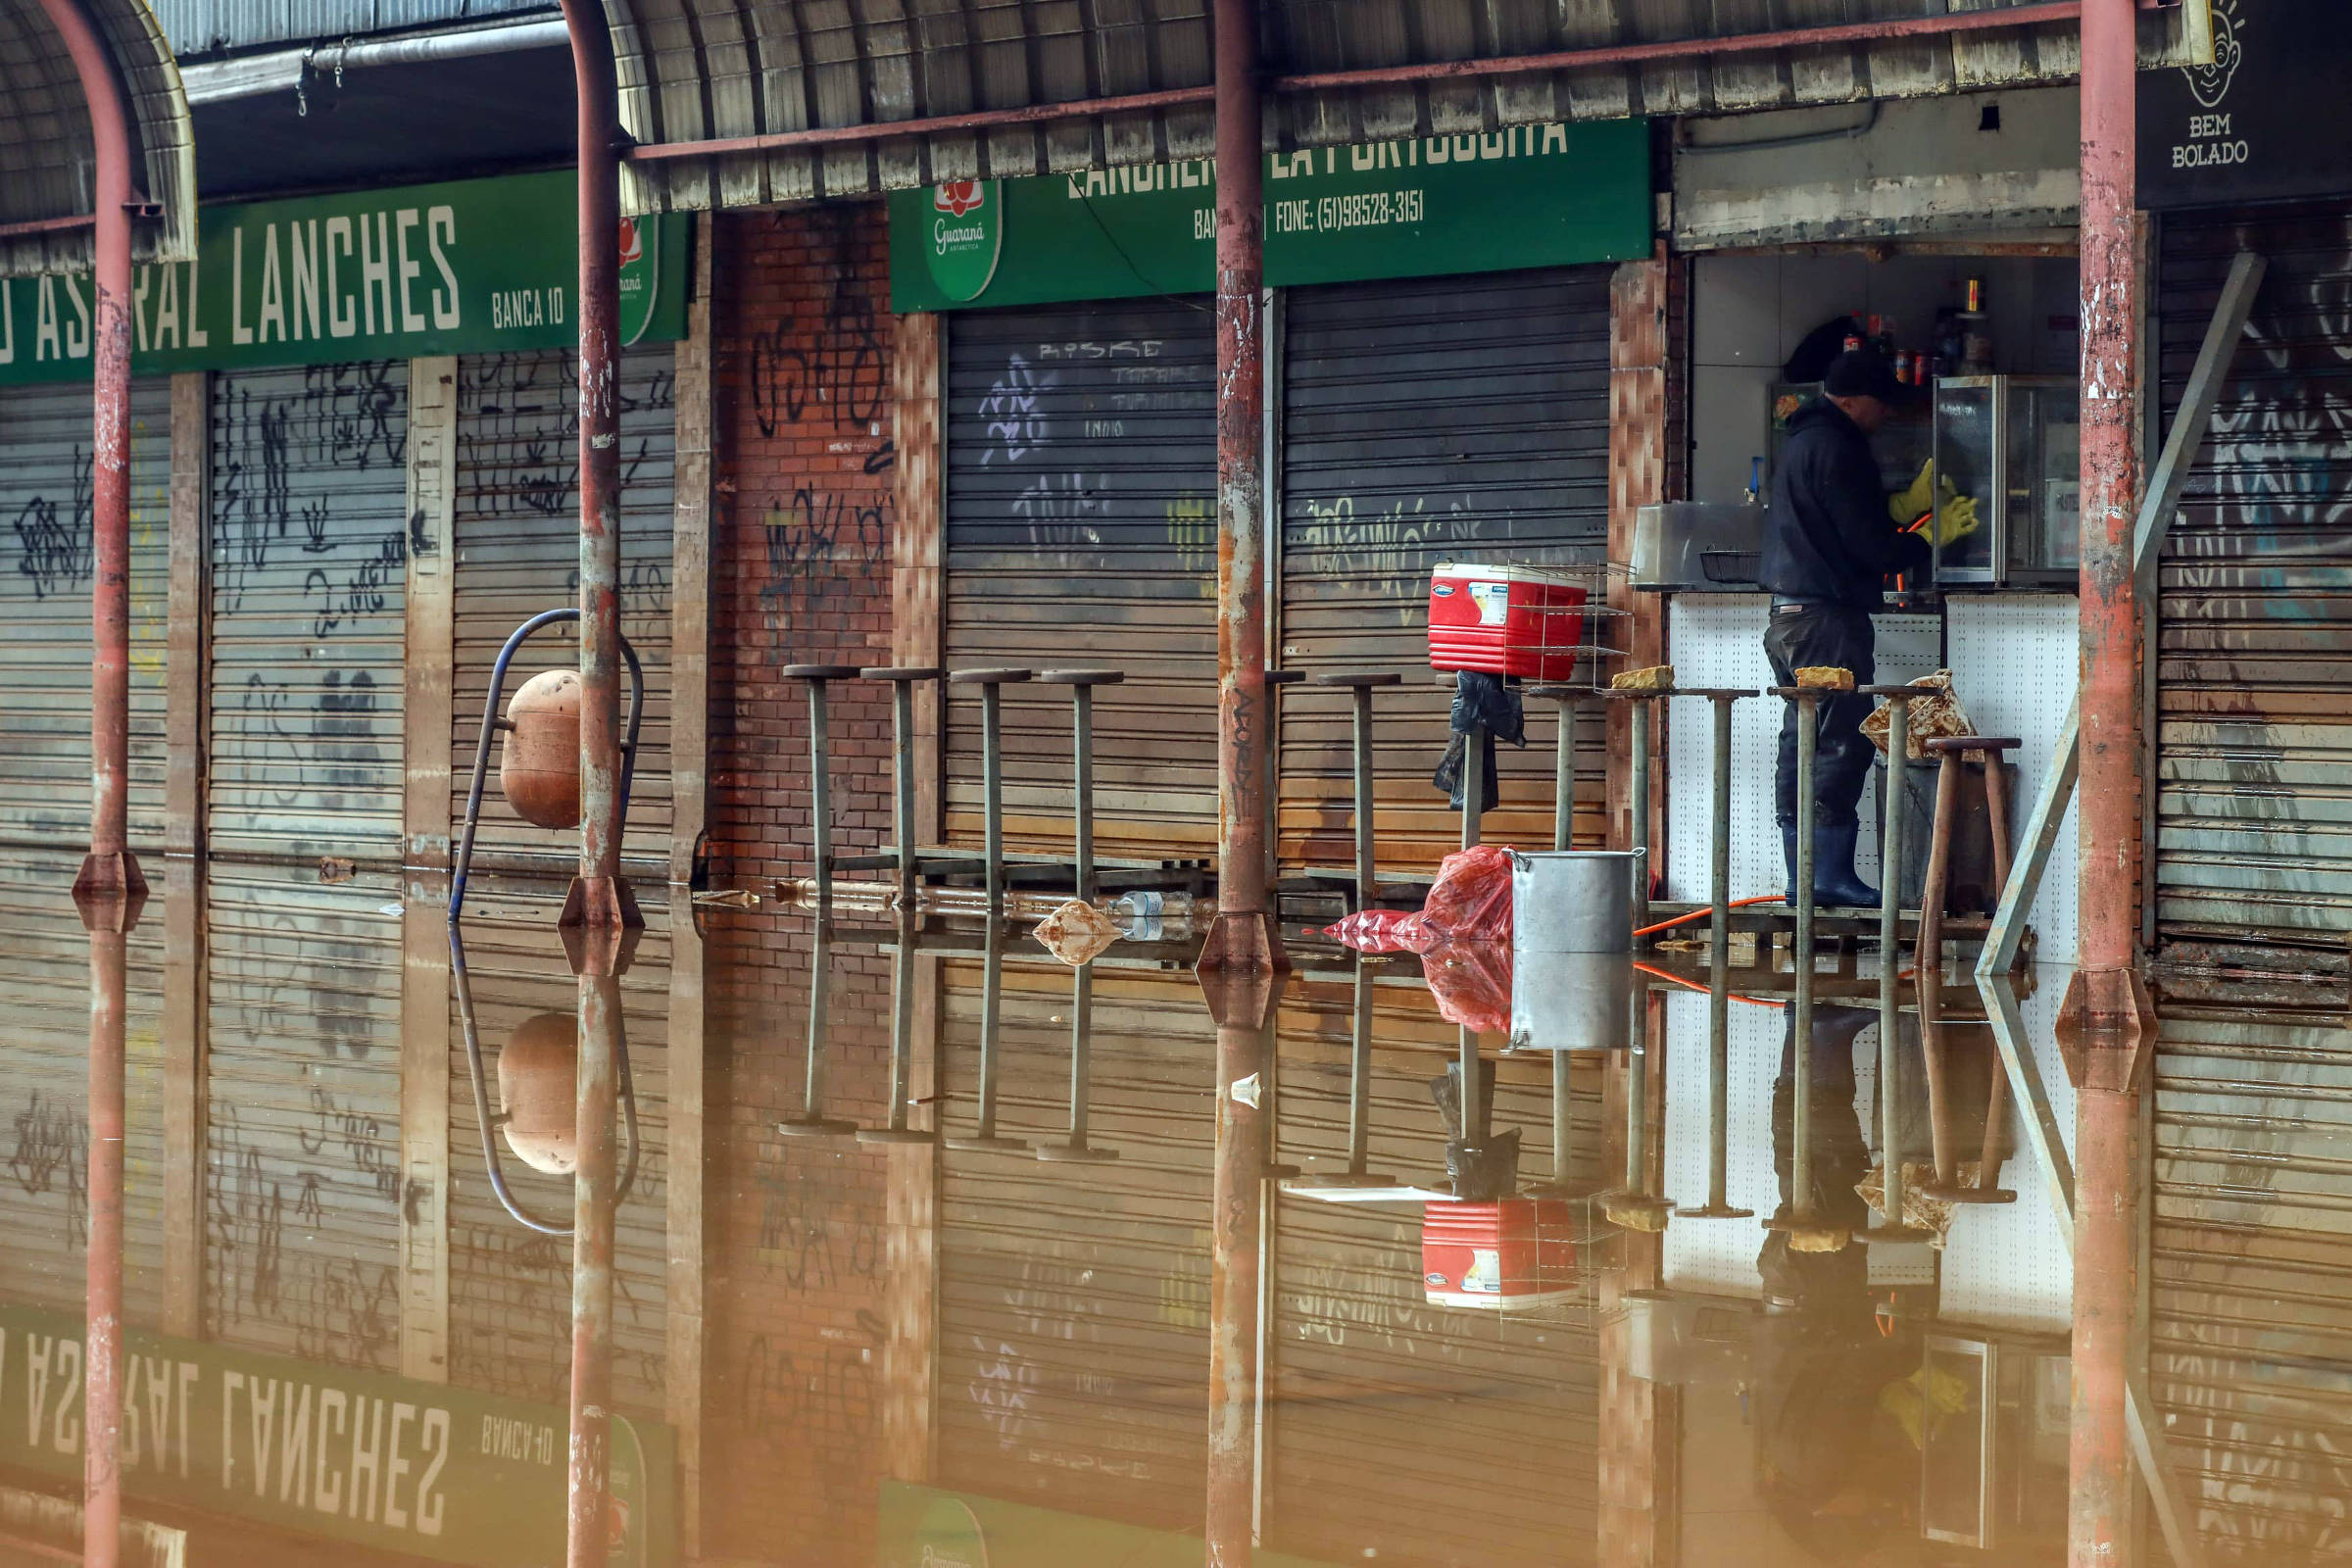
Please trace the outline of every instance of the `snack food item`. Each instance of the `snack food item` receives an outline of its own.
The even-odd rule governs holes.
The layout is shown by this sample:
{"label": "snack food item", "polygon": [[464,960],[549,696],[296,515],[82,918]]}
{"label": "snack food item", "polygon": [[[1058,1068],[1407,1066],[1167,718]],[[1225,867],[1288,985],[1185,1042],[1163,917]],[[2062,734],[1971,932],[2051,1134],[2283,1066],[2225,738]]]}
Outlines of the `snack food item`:
{"label": "snack food item", "polygon": [[1856,683],[1852,670],[1838,666],[1803,666],[1795,669],[1795,685],[1799,687],[1836,691],[1853,691]]}
{"label": "snack food item", "polygon": [[1622,671],[1611,678],[1611,689],[1621,691],[1670,691],[1674,684],[1674,669],[1671,664]]}

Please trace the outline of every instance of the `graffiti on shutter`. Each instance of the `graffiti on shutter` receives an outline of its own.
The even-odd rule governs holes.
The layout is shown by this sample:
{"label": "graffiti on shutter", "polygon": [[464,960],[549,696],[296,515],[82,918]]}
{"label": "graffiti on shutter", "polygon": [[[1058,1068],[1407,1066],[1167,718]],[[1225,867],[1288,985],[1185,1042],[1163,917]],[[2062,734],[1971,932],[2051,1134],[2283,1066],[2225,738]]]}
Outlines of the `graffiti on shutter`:
{"label": "graffiti on shutter", "polygon": [[[86,844],[89,828],[93,549],[91,477],[92,403],[87,384],[0,388],[0,600],[8,636],[0,644],[0,840],[30,844]],[[131,411],[131,697],[129,828],[133,848],[152,853],[162,846],[164,806],[164,660],[167,637],[170,426],[168,378],[147,378],[133,383]]]}
{"label": "graffiti on shutter", "polygon": [[396,865],[401,848],[403,662],[407,541],[406,497],[407,365],[389,362],[224,373],[213,381],[209,837],[215,854],[313,861],[327,855]]}
{"label": "graffiti on shutter", "polygon": [[[453,734],[453,822],[462,821],[492,665],[506,638],[533,613],[579,603],[576,359],[566,352],[463,358],[460,378]],[[675,398],[674,350],[664,345],[631,350],[622,356],[620,383],[622,629],[646,666],[647,706],[624,848],[628,860],[665,866],[670,823],[668,704]],[[476,856],[486,866],[520,856],[564,875],[577,858],[576,837],[522,824],[497,793],[495,775],[486,794]],[[536,671],[577,666],[577,625],[561,623],[534,634],[509,674],[508,698]]]}
{"label": "graffiti on shutter", "polygon": [[[1432,566],[1446,560],[1596,564],[1604,553],[1608,508],[1609,268],[1293,289],[1284,300],[1280,665],[1309,670],[1395,670],[1404,681],[1374,694],[1380,863],[1427,869],[1459,842],[1459,819],[1428,780],[1446,744],[1449,695],[1428,672],[1427,604]],[[1353,863],[1351,699],[1309,682],[1283,691],[1281,712],[1281,853],[1285,865]],[[1491,843],[1550,844],[1552,714],[1541,703],[1530,715],[1528,751],[1500,750],[1501,809],[1484,828]],[[1600,724],[1592,721],[1581,769],[1591,775],[1592,815],[1579,821],[1580,836],[1599,832]]]}
{"label": "graffiti on shutter", "polygon": [[[965,313],[953,318],[949,367],[946,637],[949,667],[1114,667],[1126,682],[1095,694],[1097,849],[1107,855],[1203,854],[1214,845],[1216,703],[1214,341],[1205,302],[1144,301],[1037,311]],[[1016,849],[1067,852],[1071,831],[1071,700],[1065,688],[1004,688],[1006,839]],[[949,692],[946,752],[948,827],[956,842],[978,842],[982,756],[979,698],[961,686]]]}

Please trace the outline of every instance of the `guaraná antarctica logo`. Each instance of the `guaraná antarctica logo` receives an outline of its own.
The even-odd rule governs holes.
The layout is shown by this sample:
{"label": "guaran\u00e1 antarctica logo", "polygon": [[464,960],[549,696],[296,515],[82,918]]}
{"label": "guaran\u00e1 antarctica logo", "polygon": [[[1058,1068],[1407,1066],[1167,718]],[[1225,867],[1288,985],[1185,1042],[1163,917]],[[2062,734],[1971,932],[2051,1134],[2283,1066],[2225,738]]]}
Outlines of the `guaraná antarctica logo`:
{"label": "guaran\u00e1 antarctica logo", "polygon": [[934,185],[925,252],[931,276],[943,293],[953,300],[966,303],[979,297],[993,279],[1002,253],[1004,221],[1000,180],[952,180]]}

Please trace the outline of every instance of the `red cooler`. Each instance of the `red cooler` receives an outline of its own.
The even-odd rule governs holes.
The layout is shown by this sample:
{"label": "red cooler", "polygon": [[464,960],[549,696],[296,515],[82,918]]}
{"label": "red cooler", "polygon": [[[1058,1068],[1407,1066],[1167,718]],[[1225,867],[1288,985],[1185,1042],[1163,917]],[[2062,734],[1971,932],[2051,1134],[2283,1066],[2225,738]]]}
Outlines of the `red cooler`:
{"label": "red cooler", "polygon": [[1443,670],[1474,670],[1547,682],[1571,680],[1584,635],[1588,590],[1582,581],[1565,573],[1519,565],[1440,563],[1434,569],[1429,606],[1429,642],[1431,666]]}
{"label": "red cooler", "polygon": [[1426,1300],[1435,1305],[1499,1310],[1543,1304],[1573,1298],[1578,1285],[1572,1205],[1558,1200],[1516,1199],[1483,1202],[1428,1202],[1423,1209],[1423,1261]]}

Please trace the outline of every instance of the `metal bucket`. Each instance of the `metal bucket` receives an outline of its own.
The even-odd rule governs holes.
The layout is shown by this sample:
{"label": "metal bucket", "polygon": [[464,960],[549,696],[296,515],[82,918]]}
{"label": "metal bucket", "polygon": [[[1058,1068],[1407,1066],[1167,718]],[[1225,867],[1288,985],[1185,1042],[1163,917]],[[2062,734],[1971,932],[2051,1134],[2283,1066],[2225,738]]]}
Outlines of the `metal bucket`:
{"label": "metal bucket", "polygon": [[1534,1052],[1591,1052],[1624,1050],[1631,1046],[1631,1012],[1636,997],[1632,956],[1628,954],[1540,954],[1513,947],[1510,1050]]}
{"label": "metal bucket", "polygon": [[1645,852],[1513,852],[1513,908],[1512,1049],[1535,1051],[1606,1051],[1629,1047],[1635,992],[1631,956],[1634,878],[1645,872]]}
{"label": "metal bucket", "polygon": [[1633,950],[1632,919],[1634,878],[1644,871],[1645,851],[1592,851],[1512,852],[1513,942],[1518,954],[1628,954]]}

